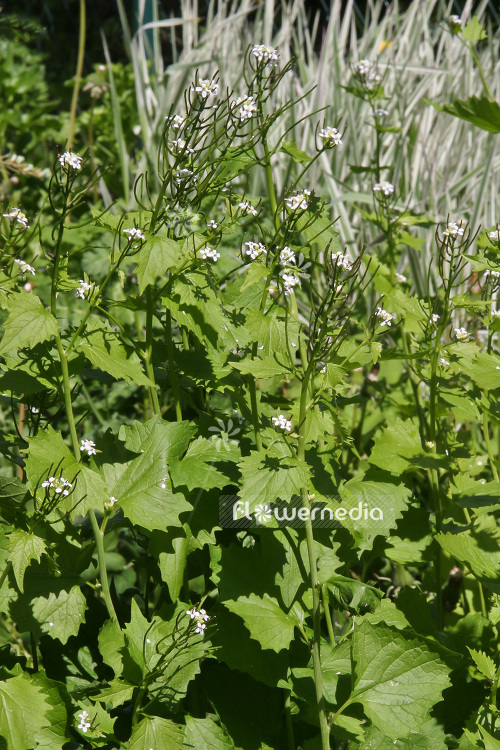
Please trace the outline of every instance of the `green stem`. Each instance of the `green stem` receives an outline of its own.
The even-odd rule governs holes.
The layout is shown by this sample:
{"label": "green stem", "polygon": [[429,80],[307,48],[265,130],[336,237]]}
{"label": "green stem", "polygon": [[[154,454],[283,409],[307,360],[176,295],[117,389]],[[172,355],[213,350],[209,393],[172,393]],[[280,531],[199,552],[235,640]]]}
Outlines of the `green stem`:
{"label": "green stem", "polygon": [[489,423],[488,414],[486,410],[483,413],[482,429],[485,442],[490,463],[491,468],[495,481],[499,482],[499,475],[498,471],[496,467],[493,453],[489,433]]}
{"label": "green stem", "polygon": [[72,98],[70,114],[69,130],[67,144],[68,151],[71,150],[73,142],[74,132],[76,117],[76,112],[84,58],[86,27],[86,17],[85,0],[80,0],[80,19],[79,40],[77,64],[75,79]]}
{"label": "green stem", "polygon": [[182,411],[179,385],[177,375],[175,368],[174,349],[172,334],[172,324],[171,311],[167,307],[166,312],[166,320],[165,324],[166,332],[166,339],[169,367],[169,374],[174,395],[175,400],[176,420],[178,421],[182,421]]}
{"label": "green stem", "polygon": [[132,727],[136,726],[138,719],[138,713],[140,709],[144,696],[147,691],[147,687],[143,687],[139,689],[134,705],[132,717]]}
{"label": "green stem", "polygon": [[[318,576],[315,546],[311,517],[311,509],[307,486],[303,487],[301,491],[302,507],[307,510],[306,531],[306,539],[308,552],[310,579],[313,601],[313,644],[312,649],[314,677],[317,707],[321,736],[322,750],[330,750],[329,731],[323,691],[320,645],[321,641],[321,605],[319,591],[320,584]],[[303,378],[301,391],[299,421],[299,436],[297,457],[301,462],[305,462],[305,436],[309,379],[312,371],[313,360],[311,359]]]}
{"label": "green stem", "polygon": [[324,583],[322,586],[322,593],[323,605],[327,627],[328,632],[331,645],[335,645],[335,638],[330,610],[329,597],[327,586]]}
{"label": "green stem", "polygon": [[295,744],[293,730],[293,726],[291,712],[291,690],[284,690],[284,702],[285,722],[287,741],[287,746],[288,750],[295,750]]}
{"label": "green stem", "polygon": [[152,327],[153,323],[154,303],[152,293],[151,286],[148,286],[146,292],[146,302],[147,306],[146,315],[146,323],[145,364],[146,374],[153,384],[149,390],[154,413],[156,415],[161,413],[161,409],[158,396],[154,373],[152,348],[153,336]]}
{"label": "green stem", "polygon": [[492,688],[491,699],[491,703],[493,707],[491,718],[491,733],[493,736],[495,728],[496,718],[495,710],[497,706],[497,695],[498,687],[500,680],[500,665],[496,672],[495,677]]}
{"label": "green stem", "polygon": [[104,541],[104,523],[102,531],[99,525],[94,510],[90,508],[89,515],[96,544],[96,548],[98,559],[99,574],[103,595],[108,613],[111,619],[118,623],[118,618],[115,611],[110,592],[105,560]]}

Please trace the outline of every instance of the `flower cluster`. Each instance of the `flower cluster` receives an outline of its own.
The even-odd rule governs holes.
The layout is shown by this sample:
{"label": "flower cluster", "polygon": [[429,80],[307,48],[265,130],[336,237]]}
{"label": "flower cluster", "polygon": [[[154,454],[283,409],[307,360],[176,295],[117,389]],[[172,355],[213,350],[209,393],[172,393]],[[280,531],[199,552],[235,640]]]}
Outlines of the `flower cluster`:
{"label": "flower cluster", "polygon": [[463,341],[467,339],[469,335],[467,331],[464,327],[459,327],[461,328],[457,328],[453,329],[455,330],[456,337],[458,341]]}
{"label": "flower cluster", "polygon": [[81,729],[85,734],[91,726],[91,723],[88,721],[89,715],[85,710],[79,714],[80,722],[78,725],[78,729]]}
{"label": "flower cluster", "polygon": [[209,246],[205,246],[199,250],[200,256],[205,260],[209,258],[215,262],[220,258],[220,255],[215,248],[210,248]]}
{"label": "flower cluster", "polygon": [[444,357],[440,357],[439,362],[442,367],[449,367],[450,365],[449,361],[447,361]]}
{"label": "flower cluster", "polygon": [[373,186],[373,190],[375,193],[382,192],[385,196],[389,196],[393,194],[395,189],[393,184],[389,182],[384,180],[383,182],[377,183]]}
{"label": "flower cluster", "polygon": [[165,120],[175,129],[182,129],[186,123],[187,117],[179,115],[175,115],[170,117],[166,117]]}
{"label": "flower cluster", "polygon": [[175,176],[175,180],[178,185],[180,185],[187,181],[191,179],[195,184],[197,180],[195,176],[193,171],[185,168],[177,171]]}
{"label": "flower cluster", "polygon": [[491,317],[494,318],[500,318],[500,310],[491,310]]}
{"label": "flower cluster", "polygon": [[3,217],[10,219],[11,221],[15,219],[18,223],[20,223],[25,229],[29,228],[28,220],[24,213],[18,208],[12,208],[10,212],[3,214]]}
{"label": "flower cluster", "polygon": [[311,194],[309,190],[303,189],[305,190],[299,191],[295,190],[293,194],[285,199],[285,202],[288,208],[293,211],[300,209],[304,210],[308,208],[309,204],[308,198]]}
{"label": "flower cluster", "polygon": [[249,202],[245,201],[238,203],[239,210],[240,209],[243,214],[248,214],[248,213],[256,217],[258,212],[256,208],[252,206]]}
{"label": "flower cluster", "polygon": [[284,431],[290,432],[292,428],[292,424],[291,420],[287,420],[283,414],[279,414],[272,417],[272,422],[275,427],[280,429]]}
{"label": "flower cluster", "polygon": [[69,495],[69,489],[71,489],[73,485],[67,480],[62,477],[56,478],[52,476],[43,482],[41,486],[44,488],[48,488],[57,494],[61,494],[65,496]]}
{"label": "flower cluster", "polygon": [[200,95],[205,100],[210,96],[216,95],[218,91],[218,84],[214,82],[214,79],[199,79],[198,83],[192,85],[192,91]]}
{"label": "flower cluster", "polygon": [[289,246],[284,246],[280,253],[279,257],[279,261],[280,265],[285,267],[296,264],[296,259],[294,253]]}
{"label": "flower cluster", "polygon": [[181,152],[186,151],[186,153],[191,154],[195,151],[190,147],[186,148],[186,142],[183,138],[179,138],[172,141],[172,147],[177,154]]}
{"label": "flower cluster", "polygon": [[80,286],[76,289],[76,295],[78,298],[85,299],[89,294],[93,288],[93,284],[88,283],[80,279],[79,282]]}
{"label": "flower cluster", "polygon": [[381,81],[381,77],[378,72],[376,64],[366,59],[363,59],[353,64],[353,70],[354,74],[363,85],[370,91],[374,89]]}
{"label": "flower cluster", "polygon": [[110,496],[108,501],[104,502],[104,509],[108,511],[112,510],[114,506],[118,501],[114,496]]}
{"label": "flower cluster", "polygon": [[135,227],[129,229],[125,229],[123,233],[127,235],[128,242],[131,242],[135,240],[143,241],[145,240],[145,236],[141,230]]}
{"label": "flower cluster", "polygon": [[219,225],[212,219],[207,223],[207,227],[208,227],[215,230],[219,228],[218,227]]}
{"label": "flower cluster", "polygon": [[269,67],[274,67],[278,65],[279,55],[278,51],[270,46],[262,44],[254,44],[252,48],[251,52],[256,58],[260,66],[262,64]]}
{"label": "flower cluster", "polygon": [[375,108],[373,111],[373,115],[376,117],[383,117],[388,115],[389,113],[388,109],[382,108]]}
{"label": "flower cluster", "polygon": [[440,316],[437,314],[432,314],[432,319],[431,317],[432,323],[436,325],[439,320],[440,320]]}
{"label": "flower cluster", "polygon": [[488,237],[491,242],[493,243],[500,244],[500,229],[496,229],[488,233]]}
{"label": "flower cluster", "polygon": [[377,307],[375,313],[376,316],[381,319],[381,326],[386,326],[391,327],[392,321],[396,316],[384,310],[380,307]]}
{"label": "flower cluster", "polygon": [[95,444],[93,441],[87,439],[83,439],[81,440],[80,451],[82,452],[86,452],[88,456],[89,455],[96,455]]}
{"label": "flower cluster", "polygon": [[294,287],[300,284],[300,280],[295,274],[291,273],[287,273],[283,272],[281,275],[282,283],[283,281],[284,292],[287,297],[292,294],[294,290]]}
{"label": "flower cluster", "polygon": [[407,281],[407,277],[405,275],[398,272],[396,272],[395,277],[396,275],[396,280],[400,283],[404,283]]}
{"label": "flower cluster", "polygon": [[206,622],[211,619],[204,609],[196,610],[194,607],[192,610],[188,610],[187,613],[190,616],[191,620],[194,620],[196,624],[195,633],[203,634],[206,628]]}
{"label": "flower cluster", "polygon": [[448,223],[445,231],[443,231],[443,236],[455,238],[460,237],[464,235],[464,229],[459,223],[453,222]]}
{"label": "flower cluster", "polygon": [[256,243],[251,241],[245,243],[246,247],[245,254],[249,256],[253,260],[257,259],[261,255],[267,255],[267,250],[264,244],[260,243]]}
{"label": "flower cluster", "polygon": [[15,259],[14,263],[18,264],[20,272],[23,274],[23,279],[25,279],[25,275],[26,273],[30,273],[35,276],[35,270],[31,265],[20,259]]}
{"label": "flower cluster", "polygon": [[334,127],[329,126],[320,130],[319,136],[323,141],[323,145],[326,147],[332,147],[343,144],[342,143],[341,133]]}
{"label": "flower cluster", "polygon": [[500,278],[500,272],[498,271],[491,270],[487,269],[488,270],[485,270],[484,274],[486,277],[490,277],[490,276],[495,279],[496,279]]}
{"label": "flower cluster", "polygon": [[231,103],[231,110],[234,110],[239,107],[237,114],[240,121],[243,122],[252,118],[257,112],[257,105],[254,97],[245,95],[241,97],[238,97],[235,101]]}
{"label": "flower cluster", "polygon": [[447,17],[446,21],[450,30],[456,33],[461,30],[462,26],[462,22],[459,16],[454,14]]}
{"label": "flower cluster", "polygon": [[66,152],[59,157],[59,161],[62,167],[65,168],[69,167],[76,171],[80,170],[82,165],[82,158],[79,156],[71,152]]}
{"label": "flower cluster", "polygon": [[332,253],[331,258],[332,262],[337,266],[349,271],[352,269],[353,262],[346,255],[339,251],[340,252]]}

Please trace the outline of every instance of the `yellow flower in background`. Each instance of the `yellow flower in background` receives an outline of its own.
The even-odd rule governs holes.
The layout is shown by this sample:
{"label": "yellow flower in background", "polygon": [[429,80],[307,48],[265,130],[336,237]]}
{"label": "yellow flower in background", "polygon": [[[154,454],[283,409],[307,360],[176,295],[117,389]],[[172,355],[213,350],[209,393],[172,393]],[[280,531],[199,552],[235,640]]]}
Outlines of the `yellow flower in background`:
{"label": "yellow flower in background", "polygon": [[389,49],[392,45],[392,41],[383,40],[380,45],[380,50],[378,51],[382,52],[386,49]]}

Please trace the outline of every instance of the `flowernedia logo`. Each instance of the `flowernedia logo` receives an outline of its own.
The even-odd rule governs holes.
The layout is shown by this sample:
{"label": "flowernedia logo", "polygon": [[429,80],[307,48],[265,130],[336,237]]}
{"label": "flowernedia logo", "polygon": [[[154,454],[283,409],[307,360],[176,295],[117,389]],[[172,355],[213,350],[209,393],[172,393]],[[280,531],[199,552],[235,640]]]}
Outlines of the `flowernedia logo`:
{"label": "flowernedia logo", "polygon": [[371,507],[365,502],[359,502],[348,507],[342,505],[339,497],[325,498],[318,502],[311,502],[310,508],[304,507],[300,497],[294,496],[289,503],[278,499],[273,503],[252,503],[240,500],[236,495],[229,495],[220,497],[219,522],[222,527],[244,528],[259,527],[277,528],[288,527],[302,527],[309,519],[313,526],[324,528],[335,528],[346,524],[366,527],[375,526],[380,522],[384,522],[384,513],[381,507]]}

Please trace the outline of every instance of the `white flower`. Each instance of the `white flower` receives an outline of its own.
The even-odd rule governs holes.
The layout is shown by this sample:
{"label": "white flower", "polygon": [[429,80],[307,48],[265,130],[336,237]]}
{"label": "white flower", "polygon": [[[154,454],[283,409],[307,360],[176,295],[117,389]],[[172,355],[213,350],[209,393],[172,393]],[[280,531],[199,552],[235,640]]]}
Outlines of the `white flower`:
{"label": "white flower", "polygon": [[182,129],[184,126],[187,120],[186,116],[175,115],[171,117],[166,117],[165,120],[175,129]]}
{"label": "white flower", "polygon": [[440,357],[439,362],[440,363],[442,367],[449,367],[450,365],[450,364],[444,357]]}
{"label": "white flower", "polygon": [[200,256],[205,260],[209,258],[216,262],[220,257],[220,255],[215,248],[211,248],[208,246],[203,247],[199,251]]}
{"label": "white flower", "polygon": [[[178,153],[183,152],[186,147],[186,142],[183,138],[179,138],[172,141],[172,148]],[[187,148],[186,151],[188,153],[193,153],[193,149],[191,148]]]}
{"label": "white flower", "polygon": [[491,317],[494,318],[500,318],[500,310],[491,310]]}
{"label": "white flower", "polygon": [[254,217],[257,216],[257,209],[254,208],[251,204],[246,201],[238,203],[238,206],[243,214],[251,213]]}
{"label": "white flower", "polygon": [[288,246],[284,246],[280,253],[279,260],[280,265],[283,266],[296,265],[296,260],[294,252]]}
{"label": "white flower", "polygon": [[249,256],[253,260],[257,259],[261,255],[267,255],[267,250],[264,244],[260,243],[256,243],[251,241],[245,243],[247,250],[245,250],[245,254]]}
{"label": "white flower", "polygon": [[95,444],[93,441],[87,439],[83,439],[81,440],[80,451],[82,452],[86,452],[88,456],[89,455],[96,455]]}
{"label": "white flower", "polygon": [[79,156],[71,152],[66,152],[59,157],[59,162],[63,168],[67,167],[71,167],[74,171],[81,169],[82,163],[82,158]]}
{"label": "white flower", "polygon": [[348,271],[351,270],[353,264],[352,260],[347,257],[346,255],[339,251],[336,253],[332,253],[331,258],[332,262],[337,266],[341,267]]}
{"label": "white flower", "polygon": [[433,324],[438,324],[436,323],[440,320],[440,316],[437,314],[432,314],[432,318],[431,319]]}
{"label": "white flower", "polygon": [[284,431],[290,432],[292,428],[292,424],[291,420],[287,420],[283,414],[278,414],[278,416],[272,416],[272,422],[274,426]]}
{"label": "white flower", "polygon": [[383,108],[375,108],[373,111],[373,115],[376,117],[381,117],[386,116],[390,113],[387,109]]}
{"label": "white flower", "polygon": [[492,243],[500,243],[500,229],[495,229],[495,230],[488,233],[488,237]]}
{"label": "white flower", "polygon": [[206,627],[206,622],[211,619],[204,609],[196,610],[194,607],[192,610],[188,610],[187,613],[190,617],[196,624],[195,633],[201,634],[205,631]]}
{"label": "white flower", "polygon": [[378,73],[376,64],[366,59],[360,61],[353,64],[353,70],[355,75],[365,86],[368,90],[372,90],[381,80],[381,77]]}
{"label": "white flower", "polygon": [[373,191],[377,193],[382,192],[386,196],[392,195],[395,189],[393,184],[385,180],[380,183],[376,183],[373,188]]}
{"label": "white flower", "polygon": [[67,480],[62,477],[57,478],[53,477],[49,477],[43,482],[41,486],[52,490],[57,494],[69,495],[69,490],[65,488],[72,488],[72,484]]}
{"label": "white flower", "polygon": [[30,265],[24,261],[19,259],[15,259],[14,263],[18,264],[20,272],[23,274],[23,279],[25,279],[25,275],[26,273],[30,273],[35,276],[35,269]]}
{"label": "white flower", "polygon": [[447,236],[455,238],[456,237],[460,237],[464,235],[464,228],[457,223],[453,222],[447,224],[447,227],[445,231],[443,231],[443,236]]}
{"label": "white flower", "polygon": [[91,723],[86,720],[90,717],[86,711],[83,711],[79,714],[80,722],[77,727],[82,730],[85,734],[91,726]]}
{"label": "white flower", "polygon": [[320,137],[323,141],[324,146],[336,146],[342,144],[341,133],[334,127],[328,126],[321,130],[319,134]]}
{"label": "white flower", "polygon": [[208,227],[213,229],[217,229],[219,225],[214,220],[210,220],[207,224]]}
{"label": "white flower", "polygon": [[397,281],[401,283],[405,283],[407,281],[407,277],[404,275],[400,273],[396,273],[396,277]]}
{"label": "white flower", "polygon": [[195,184],[197,180],[192,170],[186,169],[181,169],[176,172],[175,180],[179,186],[186,181],[191,179]]}
{"label": "white flower", "polygon": [[289,209],[294,211],[300,209],[304,210],[308,208],[309,202],[307,199],[311,194],[309,190],[297,191],[296,189],[293,194],[285,199],[285,202]]}
{"label": "white flower", "polygon": [[384,310],[380,307],[377,307],[376,312],[375,310],[375,315],[381,319],[381,326],[386,326],[390,327],[392,323],[392,320],[396,318],[396,316]]}
{"label": "white flower", "polygon": [[487,269],[484,273],[485,276],[488,277],[490,276],[495,279],[500,278],[500,272],[498,271],[491,270]]}
{"label": "white flower", "polygon": [[231,110],[234,110],[238,107],[240,107],[237,113],[238,118],[243,122],[253,117],[257,112],[257,105],[254,97],[252,96],[245,95],[238,98],[230,104]]}
{"label": "white flower", "polygon": [[128,242],[132,242],[134,240],[145,241],[145,236],[141,230],[135,227],[129,229],[125,229],[123,233],[127,235]]}
{"label": "white flower", "polygon": [[451,15],[447,17],[446,21],[448,25],[451,30],[457,30],[462,28],[462,22],[459,16],[455,14]]}
{"label": "white flower", "polygon": [[18,208],[13,208],[7,213],[3,213],[3,217],[10,219],[11,221],[15,219],[19,223],[26,229],[29,228],[28,220],[24,213]]}
{"label": "white flower", "polygon": [[218,84],[212,79],[199,79],[198,84],[192,84],[192,91],[198,94],[200,94],[203,99],[206,99],[210,96],[216,95],[218,91]]}
{"label": "white flower", "polygon": [[295,274],[291,274],[283,272],[281,275],[285,295],[288,296],[292,294],[294,290],[294,287],[300,284],[300,280]]}
{"label": "white flower", "polygon": [[110,511],[118,501],[114,496],[110,496],[108,501],[104,502],[104,509]]}
{"label": "white flower", "polygon": [[457,340],[462,341],[467,339],[469,335],[467,331],[464,327],[459,327],[461,328],[454,328]]}
{"label": "white flower", "polygon": [[254,44],[252,48],[251,52],[256,58],[259,64],[263,64],[272,67],[278,65],[279,54],[277,50],[269,46],[262,44]]}
{"label": "white flower", "polygon": [[79,282],[80,286],[76,289],[76,296],[82,299],[84,299],[93,288],[93,284],[88,283],[80,279]]}

